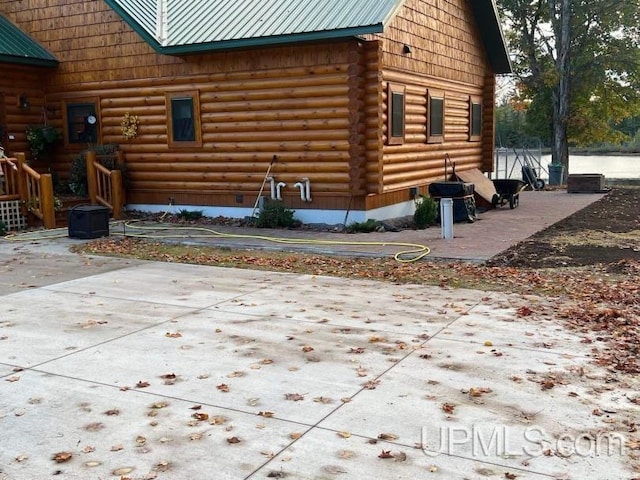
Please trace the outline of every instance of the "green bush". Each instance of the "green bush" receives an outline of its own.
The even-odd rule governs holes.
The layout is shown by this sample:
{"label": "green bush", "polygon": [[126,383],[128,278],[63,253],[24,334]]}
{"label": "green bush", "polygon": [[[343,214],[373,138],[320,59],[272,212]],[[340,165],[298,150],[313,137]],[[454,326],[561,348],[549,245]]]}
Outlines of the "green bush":
{"label": "green bush", "polygon": [[0,222],[0,236],[5,236],[7,232],[6,229],[6,225],[1,219]]}
{"label": "green bush", "polygon": [[193,221],[201,219],[203,216],[203,211],[201,210],[190,210],[182,209],[177,213],[177,217],[186,221]]}
{"label": "green bush", "polygon": [[415,199],[416,208],[414,214],[414,224],[417,229],[424,229],[434,224],[437,216],[437,203],[432,198],[420,195]]}
{"label": "green bush", "polygon": [[378,221],[373,219],[369,219],[363,222],[353,222],[346,227],[347,233],[369,233],[377,230],[382,224]]}
{"label": "green bush", "polygon": [[266,200],[255,221],[255,225],[260,228],[290,228],[298,225],[300,222],[294,218],[295,211],[285,207],[281,202]]}
{"label": "green bush", "polygon": [[71,167],[67,185],[72,194],[80,197],[84,197],[88,194],[86,164],[84,153],[81,153],[74,157]]}

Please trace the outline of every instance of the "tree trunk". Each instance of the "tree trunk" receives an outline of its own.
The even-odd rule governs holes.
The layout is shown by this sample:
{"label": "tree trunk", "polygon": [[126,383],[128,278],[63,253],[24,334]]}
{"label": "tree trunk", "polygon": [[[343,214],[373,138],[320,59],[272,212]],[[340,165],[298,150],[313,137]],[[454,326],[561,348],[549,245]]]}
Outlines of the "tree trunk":
{"label": "tree trunk", "polygon": [[[558,80],[552,91],[553,122],[552,153],[552,163],[564,166],[562,184],[566,183],[569,170],[568,137],[568,130],[570,95],[570,75],[571,77],[569,54],[571,40],[570,29],[571,7],[571,0],[560,0],[561,4],[558,21],[554,22],[554,26],[557,42],[556,71]],[[556,2],[551,0],[552,18],[554,18]]]}

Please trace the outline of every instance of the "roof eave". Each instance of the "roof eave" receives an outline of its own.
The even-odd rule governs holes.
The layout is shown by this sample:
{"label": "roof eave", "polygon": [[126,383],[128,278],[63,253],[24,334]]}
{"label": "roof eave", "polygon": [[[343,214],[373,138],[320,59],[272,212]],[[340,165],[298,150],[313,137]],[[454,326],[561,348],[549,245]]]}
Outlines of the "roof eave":
{"label": "roof eave", "polygon": [[370,25],[341,29],[273,36],[220,41],[185,45],[164,46],[159,48],[159,52],[170,55],[176,55],[200,53],[244,48],[272,46],[295,43],[320,41],[354,37],[360,35],[375,33],[382,33],[384,28],[382,23]]}
{"label": "roof eave", "polygon": [[146,30],[124,9],[116,2],[112,0],[104,0],[106,4],[116,12],[136,33],[158,53],[165,53],[162,46],[158,41],[156,37],[152,35]]}
{"label": "roof eave", "polygon": [[470,0],[470,4],[472,8],[477,21],[490,62],[495,74],[508,74],[513,72],[513,70],[506,45],[506,41],[500,24],[498,11],[494,0],[486,0],[482,1]]}
{"label": "roof eave", "polygon": [[26,65],[53,68],[57,67],[59,64],[58,60],[53,60],[41,58],[27,57],[21,57],[12,55],[8,55],[0,54],[0,63],[5,63]]}

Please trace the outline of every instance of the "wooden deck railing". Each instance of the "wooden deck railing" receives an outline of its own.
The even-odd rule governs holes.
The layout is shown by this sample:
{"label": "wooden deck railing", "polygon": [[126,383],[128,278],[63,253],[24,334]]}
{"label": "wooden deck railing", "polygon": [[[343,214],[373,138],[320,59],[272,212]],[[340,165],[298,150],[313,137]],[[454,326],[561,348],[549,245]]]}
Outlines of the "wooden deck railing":
{"label": "wooden deck railing", "polygon": [[16,153],[15,158],[6,158],[0,159],[0,165],[4,174],[3,190],[0,194],[0,201],[9,200],[21,200],[27,210],[42,221],[46,229],[55,228],[55,212],[52,174],[40,174],[28,166],[23,153]]}
{"label": "wooden deck railing", "polygon": [[88,189],[89,196],[92,203],[98,203],[111,209],[113,218],[118,219],[122,218],[124,207],[124,191],[122,179],[122,175],[120,170],[110,170],[103,166],[98,160],[95,152],[91,151],[86,153],[86,162]]}

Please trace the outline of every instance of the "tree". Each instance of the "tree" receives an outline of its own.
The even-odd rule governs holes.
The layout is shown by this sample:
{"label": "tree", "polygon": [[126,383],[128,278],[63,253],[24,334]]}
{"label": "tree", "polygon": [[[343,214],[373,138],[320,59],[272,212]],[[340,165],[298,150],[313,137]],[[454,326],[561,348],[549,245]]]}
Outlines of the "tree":
{"label": "tree", "polygon": [[549,128],[553,163],[565,165],[565,176],[569,170],[568,146],[570,140],[580,143],[615,139],[612,124],[637,113],[640,103],[640,0],[498,0],[498,4],[505,21],[510,50],[514,56],[514,69],[518,78],[520,96],[530,101],[530,110],[536,114],[540,124]]}

